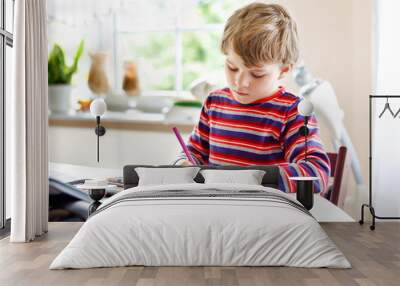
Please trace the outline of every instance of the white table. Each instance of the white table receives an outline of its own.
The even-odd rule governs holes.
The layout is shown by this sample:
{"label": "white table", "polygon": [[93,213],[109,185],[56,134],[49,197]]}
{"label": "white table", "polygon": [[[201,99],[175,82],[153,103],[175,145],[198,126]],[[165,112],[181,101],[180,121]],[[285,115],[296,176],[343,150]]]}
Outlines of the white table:
{"label": "white table", "polygon": [[[348,214],[328,200],[318,194],[314,194],[314,203],[313,207],[310,211],[313,216],[320,222],[354,222],[354,219],[349,216]],[[289,194],[295,198],[297,194]]]}
{"label": "white table", "polygon": [[49,176],[62,182],[69,182],[81,179],[104,179],[112,177],[123,177],[123,169],[113,169],[93,167],[77,165],[57,163],[51,163],[50,161],[49,168]]}
{"label": "white table", "polygon": [[[104,179],[112,177],[122,177],[123,173],[122,169],[112,169],[91,167],[57,163],[50,163],[49,168],[49,176],[66,183],[72,181],[85,178],[89,178]],[[310,211],[315,218],[320,222],[355,222],[349,215],[326,199],[315,193],[314,198],[314,206]],[[295,197],[295,194],[289,194],[294,197]]]}

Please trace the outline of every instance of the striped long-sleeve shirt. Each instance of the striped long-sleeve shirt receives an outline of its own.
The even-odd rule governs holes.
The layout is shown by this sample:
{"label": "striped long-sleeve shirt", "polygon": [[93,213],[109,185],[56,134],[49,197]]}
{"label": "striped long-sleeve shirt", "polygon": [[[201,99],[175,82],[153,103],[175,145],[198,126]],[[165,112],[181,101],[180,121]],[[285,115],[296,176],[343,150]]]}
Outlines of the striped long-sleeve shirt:
{"label": "striped long-sleeve shirt", "polygon": [[308,126],[310,131],[307,137],[307,161],[305,161],[305,137],[299,133],[299,129],[304,123],[304,117],[299,114],[297,108],[300,99],[282,88],[273,95],[249,104],[241,104],[234,99],[229,88],[225,88],[210,93],[203,105],[199,121],[192,133],[187,144],[189,150],[198,164],[209,165],[280,165],[279,189],[286,192],[295,192],[295,181],[288,180],[291,176],[315,176],[320,179],[314,183],[315,192],[322,192],[326,191],[330,169],[329,160],[318,134],[318,128],[315,116],[311,116],[308,122]]}

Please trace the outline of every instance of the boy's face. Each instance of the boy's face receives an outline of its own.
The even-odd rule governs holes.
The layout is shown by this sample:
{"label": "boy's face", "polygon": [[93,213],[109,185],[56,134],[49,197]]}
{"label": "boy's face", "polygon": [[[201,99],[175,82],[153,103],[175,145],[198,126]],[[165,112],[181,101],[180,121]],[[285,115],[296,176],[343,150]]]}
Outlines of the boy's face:
{"label": "boy's face", "polygon": [[228,84],[232,92],[234,99],[243,104],[248,104],[263,98],[273,95],[279,89],[279,82],[289,70],[289,66],[285,66],[274,63],[260,63],[260,66],[247,68],[239,55],[238,55],[230,48],[228,51],[225,64],[225,71]]}

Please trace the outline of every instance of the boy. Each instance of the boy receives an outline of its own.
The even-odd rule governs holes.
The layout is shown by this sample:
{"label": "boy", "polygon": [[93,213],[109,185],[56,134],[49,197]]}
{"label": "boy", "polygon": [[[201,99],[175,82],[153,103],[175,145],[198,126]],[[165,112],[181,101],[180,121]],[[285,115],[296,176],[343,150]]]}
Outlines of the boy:
{"label": "boy", "polygon": [[[280,170],[279,189],[286,192],[295,192],[295,184],[287,178],[294,176],[316,176],[320,179],[314,183],[316,193],[325,191],[330,170],[329,160],[319,139],[317,123],[315,117],[311,116],[308,126],[310,130],[308,137],[307,160],[305,162],[305,137],[300,135],[299,129],[304,123],[304,117],[299,114],[297,108],[300,99],[279,86],[279,81],[287,74],[298,59],[297,29],[294,21],[282,6],[274,4],[253,3],[238,10],[229,18],[225,27],[221,47],[222,52],[226,55],[225,72],[229,87],[211,92],[203,105],[199,122],[192,132],[187,145],[196,162],[205,165],[266,165],[279,164]],[[183,165],[190,164],[183,154],[177,161],[184,160]]]}

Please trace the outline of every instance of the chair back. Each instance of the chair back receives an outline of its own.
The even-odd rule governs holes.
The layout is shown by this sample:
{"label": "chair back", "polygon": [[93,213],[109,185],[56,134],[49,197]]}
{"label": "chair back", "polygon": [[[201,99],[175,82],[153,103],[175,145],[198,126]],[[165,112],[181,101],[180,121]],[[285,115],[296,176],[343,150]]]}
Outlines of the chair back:
{"label": "chair back", "polygon": [[327,154],[330,160],[331,166],[331,172],[330,176],[333,177],[333,183],[327,193],[327,197],[330,201],[336,205],[338,205],[340,196],[343,179],[347,149],[345,146],[341,146],[338,151],[338,153],[329,153]]}

